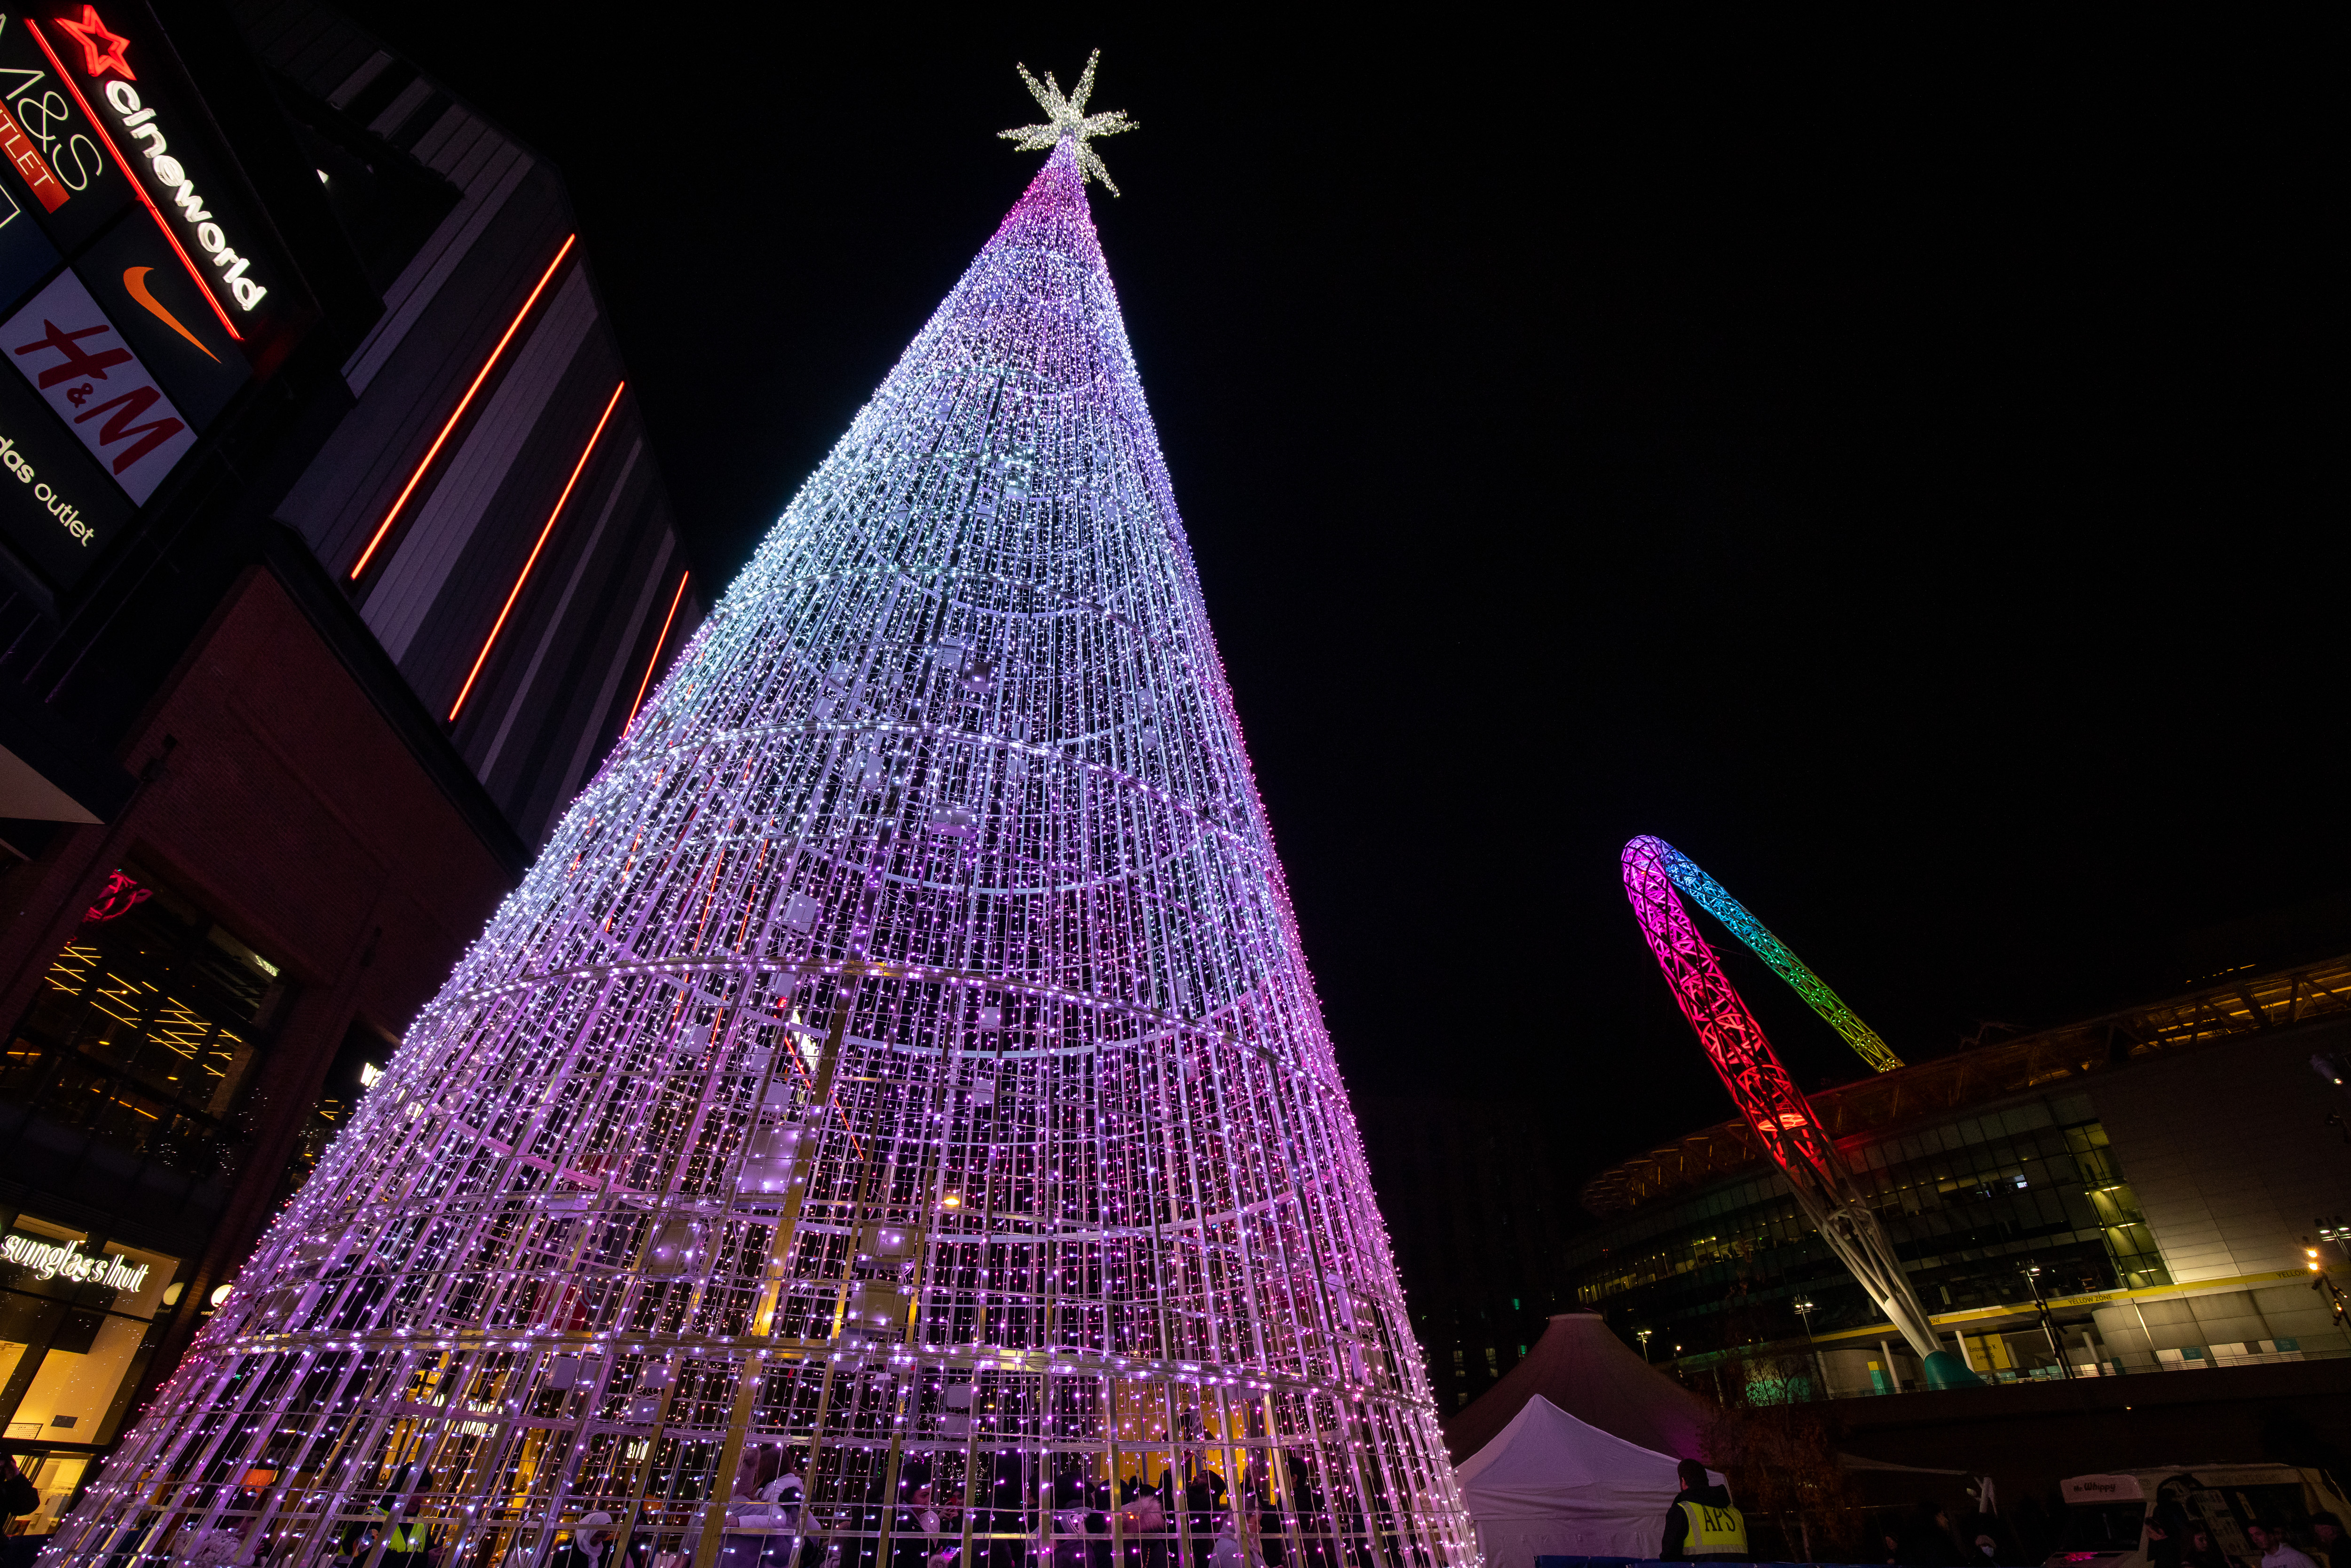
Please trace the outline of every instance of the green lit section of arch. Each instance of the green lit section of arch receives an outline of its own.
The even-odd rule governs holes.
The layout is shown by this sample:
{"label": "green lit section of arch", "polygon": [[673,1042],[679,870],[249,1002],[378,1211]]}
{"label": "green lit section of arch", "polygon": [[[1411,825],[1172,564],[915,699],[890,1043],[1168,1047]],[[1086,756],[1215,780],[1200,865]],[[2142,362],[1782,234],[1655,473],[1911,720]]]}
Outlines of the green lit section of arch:
{"label": "green lit section of arch", "polygon": [[1829,1023],[1873,1071],[1884,1072],[1906,1064],[1833,990],[1732,895],[1687,857],[1668,845],[1661,845],[1663,868],[1673,886],[1699,904],[1789,984],[1818,1015]]}

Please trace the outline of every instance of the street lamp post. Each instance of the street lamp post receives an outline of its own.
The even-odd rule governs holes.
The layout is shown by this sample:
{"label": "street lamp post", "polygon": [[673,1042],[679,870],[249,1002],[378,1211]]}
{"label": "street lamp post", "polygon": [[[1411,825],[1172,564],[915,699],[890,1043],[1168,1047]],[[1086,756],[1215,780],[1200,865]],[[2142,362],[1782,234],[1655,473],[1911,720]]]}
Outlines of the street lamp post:
{"label": "street lamp post", "polygon": [[1649,1342],[1654,1332],[1646,1327],[1635,1331],[1636,1337],[1640,1343],[1646,1363],[1649,1361]]}
{"label": "street lamp post", "polygon": [[2053,1323],[2053,1319],[2039,1284],[2041,1270],[2037,1264],[2027,1264],[2020,1270],[2027,1283],[2046,1336],[2058,1363],[2062,1377],[2070,1380],[2073,1376],[2071,1366]]}
{"label": "street lamp post", "polygon": [[1818,1307],[1807,1298],[1800,1298],[1792,1304],[1803,1323],[1810,1355],[1814,1364],[1821,1398],[1830,1397],[1824,1364],[1810,1325],[1810,1316]]}
{"label": "street lamp post", "polygon": [[[2312,1289],[2330,1303],[2334,1325],[2340,1329],[2351,1316],[2351,1301],[2347,1301],[2344,1291],[2328,1277],[2319,1248],[2305,1247],[2306,1266],[2312,1274]],[[2351,1228],[2339,1214],[2331,1225],[2323,1220],[2314,1222],[2321,1240],[2332,1242],[2347,1259],[2351,1259]]]}

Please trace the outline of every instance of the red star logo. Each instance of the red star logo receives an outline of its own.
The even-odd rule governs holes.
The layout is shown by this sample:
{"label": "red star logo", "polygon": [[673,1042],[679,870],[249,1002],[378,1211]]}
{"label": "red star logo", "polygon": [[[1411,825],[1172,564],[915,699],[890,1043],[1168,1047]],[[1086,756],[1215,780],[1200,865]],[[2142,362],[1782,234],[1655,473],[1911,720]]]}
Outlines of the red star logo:
{"label": "red star logo", "polygon": [[64,17],[54,18],[57,26],[77,38],[85,52],[87,75],[96,78],[112,68],[127,80],[136,79],[124,53],[131,40],[110,32],[100,19],[93,5],[85,4],[79,22]]}

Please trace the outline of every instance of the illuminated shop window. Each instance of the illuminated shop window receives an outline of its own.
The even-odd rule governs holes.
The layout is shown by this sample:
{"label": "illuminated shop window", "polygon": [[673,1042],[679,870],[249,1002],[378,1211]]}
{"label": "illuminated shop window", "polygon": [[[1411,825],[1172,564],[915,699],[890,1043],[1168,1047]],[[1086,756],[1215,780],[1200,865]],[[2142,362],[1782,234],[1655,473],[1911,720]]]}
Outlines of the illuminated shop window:
{"label": "illuminated shop window", "polygon": [[284,992],[277,965],[137,869],[120,869],[47,970],[45,987],[10,1037],[0,1068],[0,1099],[37,1107],[41,1115],[201,1179],[232,1166],[240,1151],[226,1122],[253,1071],[257,1045]]}
{"label": "illuminated shop window", "polygon": [[[181,1266],[177,1259],[21,1213],[0,1234],[0,1413],[11,1443],[44,1442],[89,1447],[110,1440],[152,1348],[149,1333]],[[49,1513],[78,1481],[79,1471],[63,1463],[33,1478]]]}
{"label": "illuminated shop window", "polygon": [[304,1126],[280,1186],[279,1197],[288,1196],[305,1182],[332,1140],[357,1110],[361,1095],[383,1075],[382,1062],[388,1061],[394,1045],[361,1022],[353,1022],[330,1068],[320,1095]]}
{"label": "illuminated shop window", "polygon": [[92,1460],[87,1456],[72,1454],[52,1454],[19,1459],[20,1470],[34,1486],[40,1500],[38,1509],[32,1514],[8,1521],[13,1534],[39,1537],[52,1532]]}

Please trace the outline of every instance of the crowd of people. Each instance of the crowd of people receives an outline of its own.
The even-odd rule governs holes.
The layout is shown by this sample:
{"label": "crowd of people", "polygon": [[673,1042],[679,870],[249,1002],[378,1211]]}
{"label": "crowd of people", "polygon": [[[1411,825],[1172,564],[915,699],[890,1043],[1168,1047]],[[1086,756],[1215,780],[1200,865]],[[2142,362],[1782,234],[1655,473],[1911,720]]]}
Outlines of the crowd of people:
{"label": "crowd of people", "polygon": [[[2332,1513],[2314,1513],[2303,1532],[2283,1520],[2248,1521],[2243,1532],[2252,1552],[2233,1554],[2222,1547],[2204,1522],[2160,1508],[2145,1524],[2144,1546],[2150,1568],[2252,1568],[2256,1555],[2261,1568],[2351,1568],[2351,1552],[2345,1552],[2342,1528]],[[1940,1502],[1922,1502],[1906,1530],[1884,1531],[1879,1538],[1883,1563],[1901,1568],[2037,1568],[2047,1554],[2020,1544],[2002,1521],[1992,1515],[1970,1515],[1957,1525]]]}
{"label": "crowd of people", "polygon": [[[937,1499],[926,1464],[912,1458],[898,1474],[893,1506],[872,1502],[820,1521],[806,1507],[803,1452],[766,1445],[746,1452],[725,1520],[719,1568],[1349,1568],[1360,1559],[1344,1548],[1306,1464],[1282,1454],[1286,1497],[1251,1473],[1238,1494],[1216,1469],[1188,1465],[1186,1473],[1131,1474],[1112,1482],[1083,1459],[1071,1455],[1039,1506],[1018,1458],[975,1495],[968,1564],[962,1510]],[[2238,1551],[2224,1549],[2203,1521],[2167,1504],[2147,1518],[2142,1542],[2149,1568],[2351,1568],[2340,1521],[2323,1511],[2297,1523],[2273,1518],[2245,1521]],[[1957,1521],[1940,1501],[1923,1500],[1905,1522],[1882,1530],[1867,1560],[1893,1568],[2036,1568],[2047,1556],[1995,1514],[1970,1513]],[[1753,1562],[1758,1554],[1728,1490],[1696,1460],[1679,1463],[1680,1489],[1660,1528],[1659,1558],[1670,1562]],[[337,1560],[353,1566],[373,1559],[382,1568],[437,1568],[433,1527],[413,1519],[413,1504],[430,1479],[412,1466],[392,1490],[342,1528]],[[624,1550],[614,1515],[596,1509],[559,1531],[545,1568],[653,1568],[652,1536],[632,1531]],[[190,1544],[186,1559],[197,1568],[241,1568],[267,1562],[273,1542],[248,1542],[228,1529]],[[1036,1561],[1040,1535],[1050,1537],[1050,1565]]]}
{"label": "crowd of people", "polygon": [[[1113,1483],[1075,1455],[1069,1457],[1037,1505],[1017,1455],[1004,1471],[979,1487],[969,1516],[971,1568],[1034,1568],[1038,1538],[1050,1535],[1051,1568],[1342,1568],[1342,1558],[1309,1471],[1295,1462],[1287,1467],[1288,1495],[1277,1500],[1270,1488],[1252,1482],[1238,1496],[1217,1469],[1188,1464],[1186,1473],[1129,1474]],[[721,1545],[720,1568],[964,1568],[967,1521],[957,1498],[938,1498],[926,1462],[910,1457],[896,1478],[893,1504],[885,1510],[877,1500],[816,1517],[805,1508],[804,1455],[769,1446],[746,1452]],[[622,1568],[606,1561],[612,1522],[592,1513],[580,1521],[550,1568]],[[1250,1514],[1259,1528],[1255,1548],[1244,1544]]]}
{"label": "crowd of people", "polygon": [[[2145,1522],[2143,1546],[2150,1568],[2351,1568],[2342,1525],[2333,1513],[2314,1512],[2301,1529],[2281,1519],[2246,1521],[2242,1532],[2251,1551],[2232,1553],[2218,1544],[2206,1523],[2168,1506],[2158,1508]],[[1971,1513],[1957,1524],[1941,1501],[1920,1501],[1907,1522],[1878,1532],[1874,1560],[1888,1568],[2038,1568],[2047,1554],[2020,1544],[2002,1519],[1989,1513]],[[1682,1460],[1677,1468],[1680,1488],[1663,1522],[1658,1557],[1667,1562],[1756,1562],[1741,1513],[1732,1505],[1729,1492],[1696,1460]]]}
{"label": "crowd of people", "polygon": [[[1880,1531],[1881,1563],[1909,1568],[2005,1568],[2022,1564],[2024,1555],[2016,1549],[2013,1534],[1992,1515],[1971,1514],[1957,1526],[1943,1503],[1930,1500],[1920,1504],[1905,1529]],[[2030,1561],[2037,1565],[2042,1559],[2034,1554]]]}

